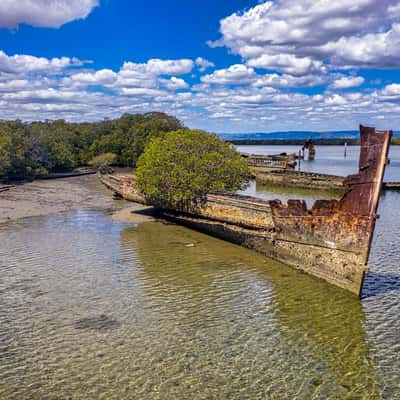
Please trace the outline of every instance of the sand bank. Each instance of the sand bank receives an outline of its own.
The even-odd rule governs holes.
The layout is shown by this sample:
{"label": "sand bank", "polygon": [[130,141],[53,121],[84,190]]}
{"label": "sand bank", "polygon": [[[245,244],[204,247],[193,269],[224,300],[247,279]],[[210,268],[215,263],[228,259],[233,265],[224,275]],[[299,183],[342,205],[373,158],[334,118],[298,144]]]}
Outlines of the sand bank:
{"label": "sand bank", "polygon": [[61,212],[65,212],[77,209],[108,209],[121,208],[113,199],[111,193],[103,188],[94,175],[52,180],[38,180],[30,183],[18,184],[6,191],[0,192],[0,223],[27,217],[47,215]]}

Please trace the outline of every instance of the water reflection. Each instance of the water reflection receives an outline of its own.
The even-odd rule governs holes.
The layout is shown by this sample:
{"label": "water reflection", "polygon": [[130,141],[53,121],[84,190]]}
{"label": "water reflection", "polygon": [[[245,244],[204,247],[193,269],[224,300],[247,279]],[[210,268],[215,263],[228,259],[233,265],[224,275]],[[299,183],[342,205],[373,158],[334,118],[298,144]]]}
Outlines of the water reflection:
{"label": "water reflection", "polygon": [[[161,303],[168,302],[168,313],[180,326],[195,325],[194,331],[203,336],[206,346],[220,354],[229,351],[225,346],[239,346],[234,359],[224,354],[226,364],[236,361],[236,372],[246,380],[261,379],[260,384],[268,385],[267,395],[279,398],[312,398],[379,398],[379,376],[369,355],[368,343],[363,326],[365,317],[359,300],[346,292],[241,248],[176,226],[161,226],[157,224],[144,224],[134,231],[128,230],[122,232],[122,243],[124,247],[135,247],[140,255],[144,272],[153,280],[158,291],[161,285],[166,293]],[[247,357],[253,360],[251,378],[246,368]],[[216,333],[218,338],[227,338],[215,349]],[[149,298],[154,295],[150,289]],[[183,304],[187,312],[182,312]],[[162,250],[154,252],[155,248]]]}

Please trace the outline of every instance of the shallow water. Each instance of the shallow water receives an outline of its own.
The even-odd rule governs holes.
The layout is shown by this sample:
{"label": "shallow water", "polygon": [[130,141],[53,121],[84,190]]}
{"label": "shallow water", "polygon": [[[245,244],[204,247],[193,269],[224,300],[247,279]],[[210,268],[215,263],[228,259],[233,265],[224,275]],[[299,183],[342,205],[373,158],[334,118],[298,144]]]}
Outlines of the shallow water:
{"label": "shallow water", "polygon": [[[400,230],[400,193],[386,192],[381,198],[380,213],[371,255],[370,270],[361,301],[347,292],[248,250],[178,226],[157,222],[148,222],[138,226],[114,222],[108,214],[97,211],[81,211],[46,217],[26,219],[0,226],[0,399],[22,400],[63,399],[375,399],[400,399],[400,251],[398,245]],[[251,189],[259,196],[270,196],[261,187]]]}
{"label": "shallow water", "polygon": [[[359,146],[347,146],[347,156],[344,158],[344,146],[316,146],[316,159],[311,161],[303,160],[300,163],[300,170],[308,172],[318,172],[344,176],[358,172]],[[285,153],[289,154],[298,152],[301,146],[286,146],[274,145],[268,146],[243,145],[236,146],[239,151],[244,153],[261,154],[278,154]],[[400,146],[391,146],[389,155],[390,163],[386,170],[385,181],[400,181]],[[295,169],[298,170],[299,166]]]}

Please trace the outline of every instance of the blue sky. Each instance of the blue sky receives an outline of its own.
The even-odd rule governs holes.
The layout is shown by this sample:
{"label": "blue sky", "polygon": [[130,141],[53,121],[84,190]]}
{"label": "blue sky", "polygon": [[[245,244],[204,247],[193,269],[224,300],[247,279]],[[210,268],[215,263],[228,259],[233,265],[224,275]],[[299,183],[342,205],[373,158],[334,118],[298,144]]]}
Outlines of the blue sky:
{"label": "blue sky", "polygon": [[400,108],[400,0],[300,0],[248,1],[241,0],[165,1],[144,2],[123,0],[3,0],[0,4],[0,118],[29,120],[62,118],[72,121],[89,121],[116,117],[126,112],[164,111],[180,118],[187,126],[219,132],[254,132],[259,131],[356,129],[359,123],[398,130]]}

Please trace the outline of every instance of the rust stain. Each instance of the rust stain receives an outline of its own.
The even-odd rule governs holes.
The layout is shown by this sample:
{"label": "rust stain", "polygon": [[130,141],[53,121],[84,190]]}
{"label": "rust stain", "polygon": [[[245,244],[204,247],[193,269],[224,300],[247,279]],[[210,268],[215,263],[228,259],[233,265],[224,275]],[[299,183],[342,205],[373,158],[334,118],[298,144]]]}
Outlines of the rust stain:
{"label": "rust stain", "polygon": [[308,210],[304,201],[296,200],[289,200],[287,205],[283,205],[279,200],[271,201],[270,203],[276,230],[279,237],[292,240],[298,240],[303,242],[355,252],[361,255],[363,264],[367,263],[371,241],[375,223],[379,197],[387,158],[390,140],[392,135],[392,131],[377,131],[373,128],[369,128],[360,126],[361,145],[358,174],[348,176],[344,181],[341,200],[317,200],[313,205],[312,209]]}

